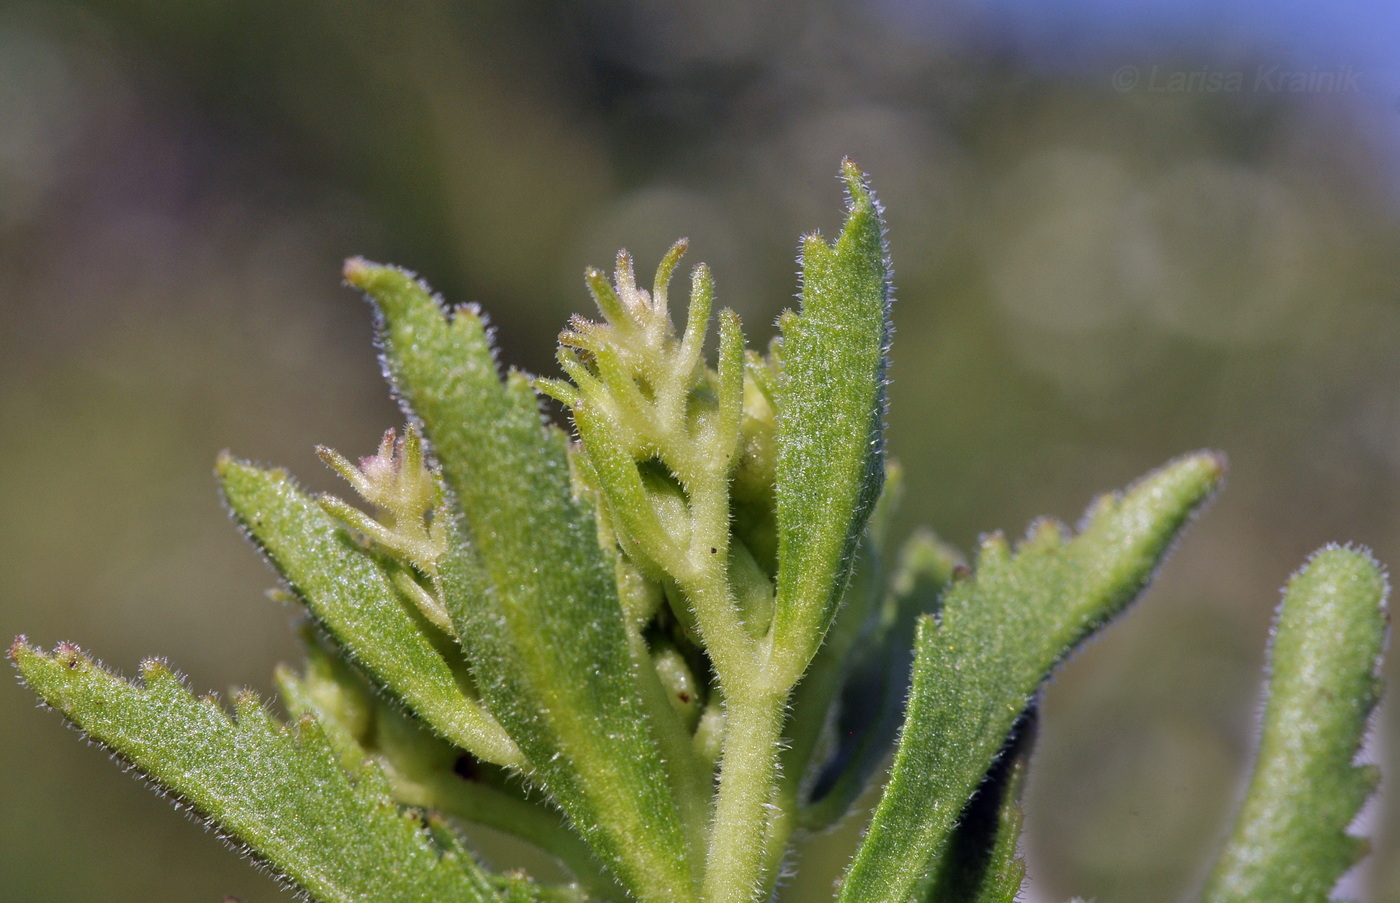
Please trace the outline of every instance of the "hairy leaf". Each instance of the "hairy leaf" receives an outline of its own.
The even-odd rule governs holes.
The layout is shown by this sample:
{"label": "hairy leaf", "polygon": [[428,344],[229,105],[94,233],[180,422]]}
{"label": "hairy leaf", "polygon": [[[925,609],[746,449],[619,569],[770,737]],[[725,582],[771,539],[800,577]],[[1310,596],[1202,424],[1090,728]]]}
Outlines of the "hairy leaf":
{"label": "hairy leaf", "polygon": [[782,678],[789,684],[797,679],[821,643],[847,583],[860,534],[881,487],[884,469],[883,425],[890,283],[879,207],[854,162],[842,163],[851,205],[840,238],[831,246],[816,234],[803,239],[801,308],[798,316],[786,318],[781,344],[782,373],[777,402],[777,519],[779,535],[778,591],[774,627],[774,650],[783,660]]}
{"label": "hairy leaf", "polygon": [[[875,621],[861,637],[848,661],[836,711],[836,748],[810,788],[810,799],[800,812],[800,824],[809,832],[827,829],[852,808],[887,755],[899,728],[902,707],[908,688],[913,642],[918,616],[936,611],[940,597],[963,562],[957,552],[927,531],[918,531],[906,542]],[[794,709],[798,712],[814,680],[823,677],[820,669],[831,645],[824,646],[796,694]],[[849,608],[841,613],[842,620],[849,615]]]}
{"label": "hairy leaf", "polygon": [[523,765],[520,752],[498,724],[483,712],[476,701],[463,693],[447,663],[402,604],[387,575],[313,499],[299,490],[283,470],[267,471],[223,455],[217,464],[223,490],[233,513],[317,619],[358,662],[438,733],[481,758],[501,765]]}
{"label": "hairy leaf", "polygon": [[1271,654],[1269,689],[1257,764],[1231,838],[1215,868],[1203,898],[1208,903],[1326,901],[1338,880],[1366,851],[1366,841],[1344,832],[1380,779],[1376,767],[1353,765],[1369,715],[1380,695],[1379,665],[1386,634],[1386,579],[1367,552],[1331,546],[1316,553],[1288,585],[1276,622]]}
{"label": "hairy leaf", "polygon": [[251,692],[235,696],[233,720],[214,699],[196,699],[166,665],[151,659],[142,664],[143,683],[135,686],[113,675],[72,646],[61,645],[50,655],[20,639],[8,652],[28,685],[92,738],[133,764],[165,790],[244,844],[253,854],[322,903],[392,903],[457,901],[480,903],[499,900],[487,877],[464,850],[443,850],[413,813],[401,810],[393,801],[381,776],[366,768],[353,781],[342,768],[318,723],[308,717],[288,726],[276,721]]}
{"label": "hairy leaf", "polygon": [[540,793],[530,793],[515,774],[478,762],[424,728],[421,722],[373,691],[372,687],[311,629],[302,630],[308,660],[304,675],[284,667],[278,669],[277,680],[282,702],[294,718],[313,715],[347,771],[353,775],[365,767],[381,767],[393,797],[402,804],[430,810],[517,837],[558,859],[599,900],[615,898],[624,892],[610,877],[603,875],[589,848]]}
{"label": "hairy leaf", "polygon": [[536,396],[526,377],[514,372],[501,382],[483,322],[473,310],[459,307],[450,317],[417,280],[399,270],[351,260],[346,278],[370,294],[379,309],[386,367],[403,402],[420,421],[463,519],[450,527],[450,550],[439,565],[446,601],[484,699],[530,760],[532,778],[549,792],[609,868],[640,900],[675,901],[692,897],[694,887],[681,822],[636,686],[612,570],[597,542],[593,513],[572,494],[563,435],[542,426]]}
{"label": "hairy leaf", "polygon": [[1048,673],[1078,642],[1126,605],[1144,588],[1167,547],[1194,510],[1210,495],[1222,476],[1224,462],[1216,455],[1200,454],[1184,458],[1146,477],[1121,496],[1104,496],[1091,507],[1080,535],[1069,541],[1058,524],[1042,520],[1014,554],[1000,534],[984,539],[973,577],[953,584],[945,596],[939,620],[925,618],[919,626],[911,694],[891,776],[865,838],[844,879],[840,899],[846,903],[903,902],[944,847],[955,822]]}
{"label": "hairy leaf", "polygon": [[945,849],[914,895],[917,903],[1016,903],[1025,878],[1025,864],[1018,854],[1018,843],[1023,823],[1020,796],[1036,726],[1036,711],[1034,705],[1017,725],[1001,754],[961,814]]}

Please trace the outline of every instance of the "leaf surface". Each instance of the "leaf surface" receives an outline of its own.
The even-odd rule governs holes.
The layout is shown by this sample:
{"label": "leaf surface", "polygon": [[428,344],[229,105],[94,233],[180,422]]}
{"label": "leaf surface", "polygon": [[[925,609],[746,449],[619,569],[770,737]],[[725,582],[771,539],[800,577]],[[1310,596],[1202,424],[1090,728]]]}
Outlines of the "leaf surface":
{"label": "leaf surface", "polygon": [[438,733],[481,758],[499,764],[521,766],[524,760],[513,742],[458,685],[450,667],[400,601],[388,577],[340,525],[282,471],[266,471],[224,455],[217,466],[226,500],[238,521],[265,552],[299,598],[350,655]]}
{"label": "leaf surface", "polygon": [[323,903],[443,903],[486,903],[498,900],[487,876],[465,851],[442,851],[416,816],[397,807],[381,777],[367,768],[353,781],[342,768],[321,727],[310,717],[289,726],[275,720],[251,692],[234,697],[235,719],[211,698],[196,699],[165,664],[151,659],[142,664],[142,685],[133,685],[113,675],[72,646],[60,646],[50,655],[20,639],[9,653],[27,684],[84,732],[136,766],[161,787],[243,843],[261,860]]}
{"label": "leaf surface", "polygon": [[1218,861],[1203,897],[1206,903],[1326,901],[1339,879],[1366,851],[1366,841],[1345,832],[1380,778],[1376,767],[1353,765],[1369,716],[1380,696],[1379,666],[1386,635],[1386,577],[1366,551],[1331,546],[1318,552],[1289,583],[1274,627],[1267,701],[1255,770],[1231,838]]}
{"label": "leaf surface", "polygon": [[1103,496],[1091,507],[1081,533],[1070,541],[1057,523],[1041,521],[1014,554],[1000,534],[984,539],[973,577],[954,583],[945,596],[939,621],[924,617],[918,630],[912,688],[892,773],[869,829],[845,877],[840,896],[842,903],[904,903],[944,848],[960,812],[991,767],[1013,727],[1050,671],[1078,643],[1141,592],[1176,534],[1220,482],[1224,461],[1211,453],[1185,457],[1147,476],[1121,496]]}
{"label": "leaf surface", "polygon": [[1036,726],[1036,712],[1033,706],[1018,723],[1003,750],[961,814],[944,851],[915,894],[918,903],[1016,903],[1025,879],[1025,863],[1017,853],[1024,817],[1019,801]]}
{"label": "leaf surface", "polygon": [[445,600],[485,701],[531,762],[531,778],[550,793],[606,865],[640,900],[679,901],[693,897],[694,885],[679,815],[637,688],[611,565],[598,545],[593,511],[573,495],[562,432],[543,427],[534,389],[521,373],[500,379],[484,324],[472,308],[460,308],[448,316],[423,285],[401,270],[351,260],[346,278],[370,294],[380,313],[381,341],[395,389],[412,415],[418,417],[462,518],[450,527],[449,551],[440,564]]}
{"label": "leaf surface", "polygon": [[794,683],[820,645],[847,585],[859,538],[882,485],[884,469],[883,424],[891,290],[880,209],[856,165],[847,159],[842,168],[850,199],[846,223],[834,246],[814,234],[803,240],[801,306],[797,316],[786,318],[781,342],[782,371],[777,400],[777,518],[779,538],[778,583],[773,646],[785,660],[782,677]]}
{"label": "leaf surface", "polygon": [[[941,596],[962,564],[959,554],[927,531],[918,531],[906,543],[875,623],[861,635],[852,653],[836,711],[836,747],[811,786],[810,799],[800,813],[801,825],[808,831],[824,831],[851,810],[887,757],[900,725],[903,704],[907,694],[915,631],[919,616],[936,611]],[[821,669],[832,646],[830,640],[818,655],[811,670],[797,690],[794,707],[799,714],[809,688],[824,676]],[[849,604],[840,617],[850,616]]]}

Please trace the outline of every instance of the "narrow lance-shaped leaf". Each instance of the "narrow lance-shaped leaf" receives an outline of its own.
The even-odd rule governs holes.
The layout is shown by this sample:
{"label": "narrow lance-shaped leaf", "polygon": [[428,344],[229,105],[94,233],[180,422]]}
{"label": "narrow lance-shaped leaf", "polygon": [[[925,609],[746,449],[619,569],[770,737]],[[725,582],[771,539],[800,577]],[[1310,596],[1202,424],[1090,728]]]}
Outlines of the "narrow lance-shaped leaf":
{"label": "narrow lance-shaped leaf", "polygon": [[314,718],[287,725],[277,722],[250,692],[234,697],[234,720],[212,698],[196,699],[164,664],[150,659],[142,665],[143,685],[133,685],[111,674],[72,646],[61,646],[51,655],[20,640],[8,652],[27,684],[87,734],[133,764],[164,789],[246,845],[262,861],[322,903],[443,903],[485,903],[498,900],[486,876],[465,851],[442,852],[413,814],[402,811],[388,793],[382,777],[367,769],[350,779]]}
{"label": "narrow lance-shaped leaf", "polygon": [[1361,550],[1330,547],[1317,552],[1288,585],[1276,622],[1271,654],[1269,687],[1257,764],[1231,838],[1215,868],[1203,897],[1206,903],[1299,903],[1326,900],[1339,879],[1366,851],[1366,840],[1348,835],[1346,829],[1380,778],[1374,766],[1353,765],[1367,721],[1380,695],[1379,665],[1386,635],[1386,579],[1370,555]]}
{"label": "narrow lance-shaped leaf", "polygon": [[786,318],[781,344],[782,371],[777,400],[777,518],[779,534],[778,595],[773,629],[775,654],[783,659],[779,682],[795,682],[819,647],[846,586],[860,533],[880,490],[883,474],[883,425],[890,285],[879,206],[853,161],[845,160],[842,173],[851,199],[844,230],[833,246],[814,234],[803,239],[801,306],[799,316]]}
{"label": "narrow lance-shaped leaf", "polygon": [[1081,533],[1068,542],[1059,524],[1041,521],[1014,555],[1001,535],[983,541],[974,575],[948,589],[938,622],[926,617],[919,626],[912,688],[892,774],[868,831],[844,879],[840,899],[844,903],[903,903],[942,850],[957,818],[1051,668],[1094,629],[1129,603],[1144,587],[1175,535],[1220,482],[1224,460],[1209,453],[1184,458],[1146,477],[1122,496],[1104,496],[1091,508]]}
{"label": "narrow lance-shaped leaf", "polygon": [[916,903],[1014,903],[1019,897],[1025,877],[1025,862],[1018,854],[1018,843],[1023,823],[1020,795],[1036,730],[1036,710],[1034,705],[1017,724],[1002,751],[962,812],[945,848],[913,896]]}
{"label": "narrow lance-shaped leaf", "polygon": [[463,519],[451,527],[449,550],[439,566],[446,602],[484,699],[530,760],[533,779],[549,792],[609,868],[640,900],[681,901],[693,896],[693,881],[679,817],[635,684],[613,573],[597,542],[593,513],[572,495],[563,435],[542,427],[536,396],[522,374],[500,380],[484,325],[473,310],[459,307],[450,318],[420,283],[402,271],[353,260],[346,267],[347,279],[370,294],[379,309],[386,364],[400,398],[421,423]]}
{"label": "narrow lance-shaped leaf", "polygon": [[217,466],[226,499],[235,516],[314,615],[362,667],[397,696],[436,732],[482,759],[498,764],[517,766],[524,764],[519,750],[503,729],[460,689],[448,664],[401,603],[387,575],[323,509],[282,471],[266,471],[224,455]]}

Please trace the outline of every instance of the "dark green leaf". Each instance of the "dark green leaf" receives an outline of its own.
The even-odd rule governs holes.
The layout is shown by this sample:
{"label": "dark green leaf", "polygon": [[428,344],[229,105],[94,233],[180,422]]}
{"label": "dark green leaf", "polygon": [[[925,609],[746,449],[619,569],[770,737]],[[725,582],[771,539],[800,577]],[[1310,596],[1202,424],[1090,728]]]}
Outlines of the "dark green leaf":
{"label": "dark green leaf", "polygon": [[1015,555],[999,534],[984,540],[973,577],[953,584],[945,595],[939,622],[927,617],[919,626],[913,685],[891,777],[869,829],[843,883],[840,899],[846,903],[903,903],[944,848],[955,821],[1050,670],[1083,638],[1130,602],[1144,588],[1166,549],[1194,510],[1211,494],[1222,476],[1223,461],[1213,454],[1186,457],[1144,478],[1122,496],[1103,496],[1090,510],[1081,534],[1070,541],[1059,525],[1045,520],[1034,527]]}

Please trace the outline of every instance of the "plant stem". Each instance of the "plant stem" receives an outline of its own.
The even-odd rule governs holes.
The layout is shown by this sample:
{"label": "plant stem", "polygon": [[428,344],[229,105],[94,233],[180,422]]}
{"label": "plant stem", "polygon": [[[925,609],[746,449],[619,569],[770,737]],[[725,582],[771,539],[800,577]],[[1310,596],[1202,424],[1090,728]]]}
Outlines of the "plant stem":
{"label": "plant stem", "polygon": [[748,681],[755,670],[754,655],[756,644],[745,631],[729,585],[727,572],[721,563],[727,554],[728,536],[716,540],[715,552],[707,555],[702,564],[694,567],[694,575],[676,582],[693,611],[717,677],[727,697],[734,693],[736,686]]}
{"label": "plant stem", "polygon": [[746,903],[757,899],[766,882],[771,809],[778,776],[778,756],[788,691],[776,692],[761,689],[727,696],[724,747],[716,806],[702,897],[705,903]]}

